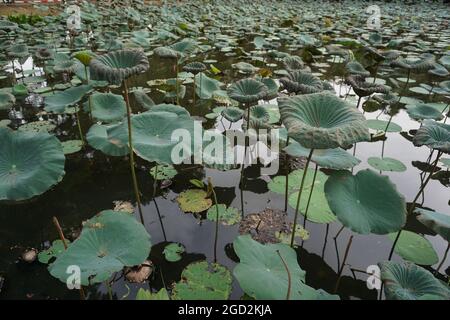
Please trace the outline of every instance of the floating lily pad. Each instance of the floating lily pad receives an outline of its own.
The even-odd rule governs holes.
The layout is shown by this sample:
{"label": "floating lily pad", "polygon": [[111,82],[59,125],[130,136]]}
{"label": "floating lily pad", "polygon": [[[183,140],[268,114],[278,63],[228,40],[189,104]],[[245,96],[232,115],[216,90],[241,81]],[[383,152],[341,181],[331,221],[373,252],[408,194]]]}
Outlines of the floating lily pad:
{"label": "floating lily pad", "polygon": [[[402,130],[401,126],[391,121],[390,124],[388,121],[381,120],[375,119],[370,119],[366,121],[367,125],[370,129],[378,131],[395,132],[401,132]],[[389,127],[388,124],[388,122],[389,123]],[[386,129],[387,126],[387,131]]]}
{"label": "floating lily pad", "polygon": [[[438,262],[438,257],[431,243],[427,239],[420,235],[410,231],[404,230],[401,233],[394,250],[399,256],[408,261],[421,265],[432,265]],[[394,241],[398,233],[392,233],[387,235],[391,241]]]}
{"label": "floating lily pad", "polygon": [[177,198],[177,202],[178,202],[181,210],[186,213],[186,212],[199,213],[204,211],[208,209],[212,206],[212,200],[207,198],[207,195],[206,191],[198,189],[189,189],[179,194]]}
{"label": "floating lily pad", "polygon": [[131,214],[107,210],[100,213],[86,222],[83,227],[81,234],[66,250],[59,255],[55,262],[48,267],[50,274],[65,283],[70,275],[67,271],[69,266],[77,265],[80,269],[81,285],[87,286],[88,285],[105,281],[114,273],[119,271],[126,266],[135,266],[141,264],[149,255],[151,246],[150,237],[142,224],[140,224]]}
{"label": "floating lily pad", "polygon": [[168,180],[174,178],[177,174],[177,170],[171,165],[158,165],[156,168],[156,166],[151,168],[150,171],[150,175],[158,180]]}
{"label": "floating lily pad", "polygon": [[43,193],[62,180],[65,173],[64,168],[65,159],[61,144],[58,139],[47,133],[31,133],[11,130],[6,128],[0,128],[0,168],[0,200],[24,200]]}
{"label": "floating lily pad", "polygon": [[446,300],[450,300],[450,292],[448,288],[437,279],[428,271],[423,268],[412,263],[407,262],[399,263],[390,261],[386,261],[379,264],[381,271],[381,278],[384,284],[385,284],[384,289],[387,299],[392,300],[420,300],[425,299]]}
{"label": "floating lily pad", "polygon": [[51,122],[47,120],[42,120],[40,121],[36,121],[27,123],[19,127],[18,130],[24,132],[33,132],[37,133],[42,132],[49,132],[53,131],[56,127],[56,125]]}
{"label": "floating lily pad", "polygon": [[176,243],[170,243],[164,248],[163,253],[165,257],[166,260],[170,262],[176,262],[182,259],[181,254],[185,251],[184,247],[180,244]]}
{"label": "floating lily pad", "polygon": [[381,158],[377,157],[372,157],[368,158],[368,164],[374,168],[374,169],[382,171],[403,172],[407,169],[405,165],[400,161],[393,158],[385,157]]}
{"label": "floating lily pad", "polygon": [[432,106],[425,104],[419,104],[417,105],[408,105],[406,106],[406,110],[408,114],[412,119],[416,120],[431,119],[436,120],[440,120],[444,118],[444,117],[441,112]]}
{"label": "floating lily pad", "polygon": [[231,285],[232,282],[231,275],[227,268],[218,264],[209,264],[205,261],[191,263],[183,270],[180,281],[174,284],[173,289],[173,300],[227,300],[230,294],[232,288]]}
{"label": "floating lily pad", "polygon": [[386,234],[400,230],[404,225],[406,221],[406,205],[404,197],[398,192],[395,185],[391,182],[387,176],[382,176],[371,170],[367,169],[358,172],[354,177],[349,171],[340,171],[331,175],[325,184],[325,194],[331,209],[334,212],[341,223],[352,230],[361,234]]}
{"label": "floating lily pad", "polygon": [[219,220],[222,224],[227,225],[233,225],[239,223],[241,219],[241,214],[240,214],[238,209],[231,207],[226,208],[226,205],[222,204],[217,204],[219,205],[214,205],[209,208],[207,212],[207,216],[208,220],[215,221],[217,220],[217,209],[218,207],[219,215]]}
{"label": "floating lily pad", "polygon": [[[50,260],[51,260],[58,257],[65,249],[63,241],[59,239],[54,241],[53,240],[52,246],[46,250],[41,251],[38,255],[38,259],[40,263],[48,264]],[[65,241],[68,246],[70,242],[70,241],[66,239]]]}
{"label": "floating lily pad", "polygon": [[165,288],[161,288],[157,293],[153,293],[148,290],[146,290],[142,288],[140,288],[137,293],[136,296],[136,300],[170,300],[169,297],[167,290]]}
{"label": "floating lily pad", "polygon": [[76,152],[80,151],[83,146],[83,141],[79,140],[69,140],[62,142],[63,150],[63,151],[65,155],[70,154],[76,153]]}
{"label": "floating lily pad", "polygon": [[[284,244],[268,244],[264,245],[254,240],[248,235],[244,236],[239,236],[233,243],[234,249],[240,260],[240,261],[234,269],[233,274],[246,294],[255,299],[270,300],[313,300],[340,299],[336,296],[332,296],[322,290],[316,290],[310,287],[305,284],[305,272],[299,267],[295,250]],[[289,280],[288,271],[291,279],[289,286]]]}

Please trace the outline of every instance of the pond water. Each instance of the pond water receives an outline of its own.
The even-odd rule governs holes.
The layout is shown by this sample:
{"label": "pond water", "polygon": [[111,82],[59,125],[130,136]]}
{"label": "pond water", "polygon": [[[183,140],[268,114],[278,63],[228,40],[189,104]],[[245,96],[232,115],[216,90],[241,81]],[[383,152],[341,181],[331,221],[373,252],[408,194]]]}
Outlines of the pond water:
{"label": "pond water", "polygon": [[[62,181],[44,194],[23,202],[0,202],[0,273],[5,279],[0,294],[1,299],[79,299],[79,292],[68,290],[64,284],[50,275],[45,264],[36,262],[29,264],[21,261],[20,256],[28,248],[46,249],[58,236],[52,221],[53,216],[57,217],[67,237],[72,240],[81,228],[81,222],[92,217],[99,212],[113,207],[113,202],[118,200],[135,202],[128,157],[109,157],[87,145],[85,150],[66,156],[65,175]],[[198,166],[182,165],[176,167],[178,172],[166,189],[158,189],[156,198],[152,200],[153,180],[149,171],[153,164],[137,159],[137,177],[142,198],[145,227],[151,236],[152,246],[150,259],[156,267],[149,280],[143,284],[134,284],[119,278],[111,287],[114,299],[134,299],[139,288],[157,290],[180,280],[182,270],[191,262],[205,260],[213,262],[215,223],[200,216],[182,212],[175,200],[179,193],[191,187],[190,180],[211,177],[220,203],[240,209],[242,194],[244,198],[245,215],[260,212],[267,208],[284,210],[284,196],[270,191],[267,186],[273,176],[260,176],[260,165],[249,166],[244,171],[243,193],[239,187],[240,169],[223,172]],[[349,237],[355,235],[346,263],[338,292],[342,299],[377,299],[378,291],[368,289],[366,285],[367,274],[360,271],[387,259],[393,241],[383,235],[359,235],[344,227],[335,244],[333,238],[343,226],[337,221],[327,225],[307,222],[306,227],[311,237],[297,248],[299,266],[306,271],[306,283],[314,288],[332,292],[338,276],[338,264],[342,261]],[[353,173],[371,167],[366,160],[371,157],[384,155],[401,161],[407,168],[405,172],[383,172],[396,186],[407,202],[412,201],[421,186],[421,172],[412,161],[426,162],[431,150],[427,147],[416,147],[399,132],[388,132],[385,141],[361,142],[347,152],[353,153],[362,162],[353,168]],[[221,33],[237,39],[238,43],[232,51],[241,50],[249,55],[228,56],[216,49],[189,56],[189,61],[217,60],[212,64],[224,72],[215,77],[227,85],[249,76],[232,68],[232,64],[243,61],[275,71],[283,68],[282,61],[255,50],[253,39],[256,35],[269,36],[272,32],[239,33],[231,26],[222,28]],[[79,138],[76,118],[72,115],[37,114],[42,110],[43,100],[36,93],[24,100],[19,100],[13,111],[0,110],[0,119],[10,119],[12,129],[35,120],[48,119],[57,125],[54,134],[62,141]],[[313,62],[307,63],[313,73],[332,84],[337,95],[356,106],[357,96],[341,79],[346,65],[328,54],[315,53]],[[420,33],[411,27],[410,33],[402,33],[402,37],[413,36],[425,42],[426,49],[422,51],[410,40],[411,57],[426,52],[435,54],[438,59],[444,52],[442,41],[449,47],[450,31],[428,28],[426,33]],[[236,266],[237,258],[231,245],[239,234],[238,225],[228,226],[219,224],[217,262],[231,270]],[[448,186],[432,178],[418,204],[442,213],[449,213],[450,195]],[[147,82],[154,79],[174,78],[173,66],[170,61],[149,54],[150,70],[129,80],[129,87],[149,87]],[[448,245],[442,238],[420,224],[414,217],[409,217],[406,229],[423,234],[431,243],[440,259]],[[210,101],[200,101],[194,106],[192,102],[192,85],[188,83],[186,95],[180,102],[193,116],[204,117],[216,105]],[[401,103],[392,120],[406,133],[419,128],[420,123],[411,119]],[[179,262],[167,262],[162,252],[166,244],[174,242],[181,243],[186,250]],[[86,288],[87,298],[92,299],[109,299],[105,285],[98,284]],[[390,85],[388,79],[401,77],[406,74],[398,69],[379,67],[378,77]],[[43,71],[30,57],[22,66],[28,77],[41,75]],[[204,128],[228,128],[228,121],[219,119],[205,119]],[[291,47],[281,39],[282,46],[276,50],[304,57],[304,49]],[[365,113],[366,118],[388,120],[390,116],[377,110]],[[235,278],[230,299],[240,299],[244,294]],[[81,126],[85,135],[92,123],[87,113],[81,113]],[[450,259],[446,260],[437,277],[447,282]],[[163,95],[152,86],[149,95],[156,103],[163,103]],[[331,36],[355,38],[352,30],[348,30],[344,27]],[[429,96],[408,91],[402,95],[428,102]],[[423,21],[442,22],[444,18],[426,19],[432,16],[428,9],[421,12]],[[420,83],[430,83],[431,75],[414,75],[410,77]],[[52,81],[29,86],[34,88],[64,82],[63,78],[57,77]],[[10,87],[11,70],[6,67],[7,78],[0,81],[0,87]],[[388,39],[401,37],[393,29],[388,28],[383,35]],[[448,103],[448,97],[436,94],[431,97],[433,102]],[[131,96],[131,103],[135,113],[144,111]],[[356,58],[362,59],[364,49],[357,48],[353,50]],[[332,16],[334,3],[322,10]],[[285,162],[281,161],[279,175],[284,175]],[[205,44],[212,44],[200,34],[198,40]],[[16,73],[18,84],[23,81],[21,71]],[[130,38],[130,33],[121,33],[120,40]],[[289,219],[293,218],[294,208],[288,207]],[[318,37],[321,32],[308,29],[310,34]],[[151,44],[146,53],[163,43]],[[363,10],[364,6],[357,4],[352,11]],[[343,21],[347,21],[343,9],[339,9]],[[277,104],[275,99],[258,104]],[[241,121],[233,124],[234,129],[241,127]],[[356,36],[367,37],[367,30]],[[274,73],[272,77],[277,80],[281,75]],[[394,254],[393,261],[403,260]],[[69,51],[64,45],[58,51]],[[314,12],[310,3],[307,12]],[[186,15],[187,10],[180,9],[181,14]],[[303,223],[303,216],[299,215],[299,223]],[[113,92],[120,93],[120,89],[112,88]],[[403,90],[393,88],[399,95]],[[159,220],[156,203],[161,214]],[[14,66],[21,65],[17,59]]]}

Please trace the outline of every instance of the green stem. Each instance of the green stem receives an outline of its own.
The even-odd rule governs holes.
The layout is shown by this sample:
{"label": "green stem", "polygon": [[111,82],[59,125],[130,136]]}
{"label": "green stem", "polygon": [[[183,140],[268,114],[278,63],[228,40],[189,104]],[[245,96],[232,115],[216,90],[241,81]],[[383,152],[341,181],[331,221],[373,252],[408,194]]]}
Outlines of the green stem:
{"label": "green stem", "polygon": [[334,294],[335,293],[337,292],[339,287],[340,281],[345,264],[346,261],[349,253],[353,238],[353,235],[351,235],[348,242],[344,256],[341,267],[339,269],[338,276],[334,290]]}
{"label": "green stem", "polygon": [[[304,217],[303,228],[307,227],[306,226],[307,216],[311,200],[314,189],[316,176],[317,174],[318,169],[318,165],[316,163],[315,168],[315,169],[313,177],[313,181],[312,181],[310,193],[308,198],[307,205],[305,211]],[[294,231],[295,233],[295,230]]]}
{"label": "green stem", "polygon": [[77,126],[79,131],[80,139],[82,142],[82,144],[84,147],[85,143],[82,130],[80,121],[79,116],[79,109],[80,108],[76,107],[76,111],[75,115],[76,115]]}
{"label": "green stem", "polygon": [[280,258],[286,270],[288,278],[288,285],[286,297],[286,300],[290,300],[291,286],[291,274],[287,265],[285,261],[281,255],[279,251],[280,250],[276,250],[276,251]]}
{"label": "green stem", "polygon": [[299,207],[302,193],[305,180],[307,173],[308,168],[311,160],[314,149],[311,149],[305,165],[304,171],[301,182],[300,187],[299,194],[297,200],[295,213],[293,227],[292,231],[293,230],[291,238],[290,246],[293,247],[294,243],[295,233],[297,222]]}
{"label": "green stem", "polygon": [[142,211],[141,204],[140,195],[135,170],[134,153],[132,139],[132,135],[131,112],[131,108],[129,100],[127,83],[125,79],[123,83],[124,88],[124,92],[127,109],[127,113],[128,135],[129,148],[130,158],[130,166],[133,183],[134,190],[137,204],[140,217],[142,225],[144,223],[144,219]]}
{"label": "green stem", "polygon": [[[443,152],[439,151],[433,164],[431,171],[426,179],[421,186],[412,203],[411,204],[407,213],[407,217],[408,215],[409,217],[414,210],[418,199],[420,195],[424,190],[426,186],[430,180],[433,174],[438,163],[439,159]],[[391,260],[395,247],[398,241],[402,231],[402,229],[398,231],[398,232],[395,239],[390,251],[388,259],[389,262]]]}

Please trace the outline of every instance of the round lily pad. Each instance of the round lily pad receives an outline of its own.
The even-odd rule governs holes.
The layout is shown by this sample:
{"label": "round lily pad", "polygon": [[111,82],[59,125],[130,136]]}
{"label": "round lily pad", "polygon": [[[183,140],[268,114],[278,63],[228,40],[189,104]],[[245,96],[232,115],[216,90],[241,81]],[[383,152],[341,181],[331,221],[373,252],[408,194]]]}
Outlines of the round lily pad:
{"label": "round lily pad", "polygon": [[400,161],[393,158],[385,157],[382,158],[378,157],[372,157],[368,158],[368,164],[374,168],[374,169],[382,171],[403,172],[407,169],[405,165]]}
{"label": "round lily pad", "polygon": [[31,133],[11,130],[6,128],[0,128],[0,200],[24,200],[43,193],[62,180],[65,173],[64,170],[65,159],[61,144],[58,139],[47,133]]}
{"label": "round lily pad", "polygon": [[170,243],[164,248],[163,253],[165,257],[166,260],[170,262],[176,262],[182,259],[181,254],[185,251],[184,247],[180,244],[176,243]]}
{"label": "round lily pad", "polygon": [[69,140],[62,142],[63,150],[63,151],[65,155],[70,154],[76,153],[76,152],[80,151],[83,145],[83,141],[79,140]]}
{"label": "round lily pad", "polygon": [[427,104],[420,104],[416,105],[408,105],[406,106],[406,110],[408,114],[412,119],[416,120],[431,119],[436,120],[440,120],[444,118],[444,117],[441,112],[432,106],[431,106]]}
{"label": "round lily pad", "polygon": [[325,184],[325,193],[329,206],[342,224],[354,231],[361,234],[386,234],[400,230],[404,225],[406,221],[406,205],[404,197],[397,190],[395,185],[391,182],[387,176],[383,176],[369,169],[359,171],[354,177],[349,171],[341,171],[334,173],[330,176]]}
{"label": "round lily pad", "polygon": [[[410,231],[402,230],[402,231],[395,247],[394,251],[405,260],[421,265],[432,265],[438,262],[438,257],[431,243],[427,239],[420,235]],[[390,240],[394,241],[398,233],[392,233],[387,235]]]}
{"label": "round lily pad", "polygon": [[[370,119],[366,121],[368,127],[373,130],[379,131],[394,132],[401,132],[402,130],[401,126],[391,121],[390,124],[388,121],[381,120],[375,119]],[[388,122],[389,123],[389,127],[388,124]],[[387,131],[386,129],[387,126]]]}
{"label": "round lily pad", "polygon": [[222,204],[217,204],[219,205],[214,205],[209,208],[207,212],[207,219],[212,221],[216,221],[217,219],[217,209],[218,207],[219,215],[219,220],[222,224],[227,225],[233,225],[238,223],[241,219],[241,214],[240,214],[238,209],[231,207],[226,208],[226,205]]}
{"label": "round lily pad", "polygon": [[157,179],[158,180],[166,180],[171,179],[177,175],[177,170],[171,165],[160,165],[153,167],[150,169],[150,173],[152,177]]}
{"label": "round lily pad", "polygon": [[183,270],[180,281],[174,284],[173,289],[173,300],[227,300],[230,294],[232,288],[231,285],[232,281],[230,272],[225,267],[215,263],[209,265],[207,261],[193,262]]}
{"label": "round lily pad", "polygon": [[207,198],[206,199],[207,195],[206,191],[199,189],[189,189],[179,194],[177,198],[177,202],[178,202],[181,210],[186,213],[186,212],[199,213],[204,211],[210,208],[212,204],[212,200]]}
{"label": "round lily pad", "polygon": [[66,282],[71,273],[67,273],[68,268],[73,265],[80,267],[81,285],[85,286],[105,281],[114,273],[119,271],[126,266],[135,266],[144,262],[147,258],[150,252],[151,244],[149,235],[142,224],[137,221],[134,217],[128,213],[107,210],[100,213],[84,223],[82,231],[79,237],[63,252],[58,256],[55,262],[48,267],[50,274],[66,284]]}
{"label": "round lily pad", "polygon": [[56,125],[51,122],[47,120],[40,120],[42,121],[38,121],[30,122],[20,126],[18,129],[19,131],[28,132],[37,132],[35,133],[44,132],[49,132],[53,131],[56,127]]}
{"label": "round lily pad", "polygon": [[420,300],[425,299],[448,300],[450,299],[450,292],[448,288],[437,279],[428,271],[423,268],[412,263],[407,262],[399,263],[390,261],[386,261],[379,264],[381,271],[381,279],[385,285],[384,288],[387,300]]}
{"label": "round lily pad", "polygon": [[242,109],[235,107],[227,107],[229,108],[225,108],[222,112],[222,116],[227,120],[231,122],[236,122],[241,119],[244,114],[244,112]]}

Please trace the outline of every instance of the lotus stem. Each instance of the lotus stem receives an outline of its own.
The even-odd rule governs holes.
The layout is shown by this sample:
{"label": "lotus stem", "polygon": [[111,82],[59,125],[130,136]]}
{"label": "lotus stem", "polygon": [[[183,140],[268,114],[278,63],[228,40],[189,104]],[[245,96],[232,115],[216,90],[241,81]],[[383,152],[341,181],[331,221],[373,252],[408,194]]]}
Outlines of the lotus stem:
{"label": "lotus stem", "polygon": [[250,117],[250,105],[246,105],[247,109],[247,127],[245,132],[244,141],[244,152],[242,165],[241,170],[240,180],[241,196],[241,205],[242,215],[244,215],[244,208],[243,189],[243,179],[244,177],[243,172],[245,167],[247,148],[247,139],[249,127]]}
{"label": "lotus stem", "polygon": [[158,181],[157,183],[158,179],[158,164],[156,164],[155,169],[154,179],[153,188],[153,193],[152,198],[155,198],[157,187]]}
{"label": "lotus stem", "polygon": [[[415,208],[416,204],[417,201],[420,195],[424,190],[426,186],[430,180],[437,166],[439,159],[443,152],[439,151],[434,162],[430,173],[421,186],[412,203],[411,204],[407,213],[407,216],[411,215]],[[390,261],[392,257],[395,247],[398,241],[402,231],[402,230],[403,229],[399,230],[394,241],[391,249],[389,254],[388,261]]]}
{"label": "lotus stem", "polygon": [[195,107],[196,93],[196,87],[195,78],[194,76],[193,89],[193,104]]}
{"label": "lotus stem", "polygon": [[379,63],[377,63],[375,67],[375,73],[373,81],[373,83],[375,83],[377,79],[377,75],[379,66]]}
{"label": "lotus stem", "polygon": [[439,271],[443,265],[447,257],[448,253],[450,249],[450,242],[449,242],[445,252],[442,260],[436,270],[436,272],[440,272]]}
{"label": "lotus stem", "polygon": [[407,87],[410,79],[410,75],[411,71],[409,68],[407,75],[407,82],[406,80],[405,85],[403,89],[404,90],[406,90]]}
{"label": "lotus stem", "polygon": [[357,106],[356,106],[358,110],[359,106],[359,105],[362,97],[360,96],[358,97]]}
{"label": "lotus stem", "polygon": [[141,222],[144,225],[144,219],[142,211],[139,190],[135,170],[134,153],[132,139],[131,113],[131,108],[130,104],[129,99],[127,84],[126,80],[123,81],[124,92],[127,109],[127,115],[128,133],[130,160],[130,166],[133,183],[134,190]]}
{"label": "lotus stem", "polygon": [[113,300],[112,289],[111,283],[110,283],[108,279],[107,281],[106,279],[105,284],[107,288],[108,296],[109,300]]}
{"label": "lotus stem", "polygon": [[301,182],[300,186],[299,193],[297,200],[295,214],[294,218],[293,231],[291,236],[291,240],[290,245],[292,248],[294,244],[295,233],[297,222],[299,207],[302,193],[305,180],[307,173],[308,168],[311,160],[314,149],[311,149],[305,165],[304,171]]}
{"label": "lotus stem", "polygon": [[84,138],[79,117],[79,109],[80,108],[76,107],[76,111],[75,115],[76,117],[77,125],[79,132],[81,142],[82,140],[82,144],[84,147],[85,143]]}
{"label": "lotus stem", "polygon": [[385,144],[385,140],[383,140],[382,143],[381,157],[383,160],[384,156]]}
{"label": "lotus stem", "polygon": [[323,260],[325,252],[325,251],[327,243],[328,236],[329,232],[329,226],[331,225],[327,224],[326,225],[326,231],[325,236],[324,245],[322,249],[322,253],[321,256]]}
{"label": "lotus stem", "polygon": [[384,131],[386,135],[389,126],[392,120],[393,116],[394,115],[390,115],[390,117],[386,126],[385,130]]}
{"label": "lotus stem", "polygon": [[86,84],[89,84],[89,80],[87,66],[84,66],[86,80]]}
{"label": "lotus stem", "polygon": [[211,179],[212,178],[208,177],[208,183],[211,187],[211,191],[213,195],[214,202],[216,209],[216,217],[215,230],[214,249],[214,263],[218,262],[217,261],[217,245],[218,241],[219,221],[219,214],[218,203],[216,193],[212,184]]}
{"label": "lotus stem", "polygon": [[310,204],[310,203],[314,189],[316,176],[317,174],[318,169],[318,165],[316,163],[315,168],[315,169],[313,177],[313,181],[312,181],[310,193],[308,198],[307,205],[305,211],[304,217],[303,228],[307,227],[306,226],[307,216]]}
{"label": "lotus stem", "polygon": [[[53,216],[52,220],[54,225],[57,230],[59,237],[63,244],[64,248],[64,250],[67,250],[68,246],[62,229],[56,216]],[[80,295],[80,299],[82,300],[86,300],[86,298],[83,287],[81,285],[79,291]]]}
{"label": "lotus stem", "polygon": [[353,235],[351,235],[348,242],[344,256],[341,267],[340,267],[338,272],[338,276],[334,290],[334,294],[335,293],[337,292],[339,287],[340,281],[345,264],[346,261],[349,253],[353,238]]}
{"label": "lotus stem", "polygon": [[280,250],[276,250],[276,251],[280,258],[286,270],[288,278],[288,285],[286,297],[286,300],[290,300],[291,286],[291,275],[288,267],[285,261],[279,251]]}
{"label": "lotus stem", "polygon": [[[286,163],[285,168],[286,172],[286,176],[285,197],[285,205],[284,210],[287,214],[288,204],[288,193],[289,175],[289,156],[286,152],[286,160],[285,158]],[[290,136],[287,137],[286,146],[290,145],[289,144]]]}

